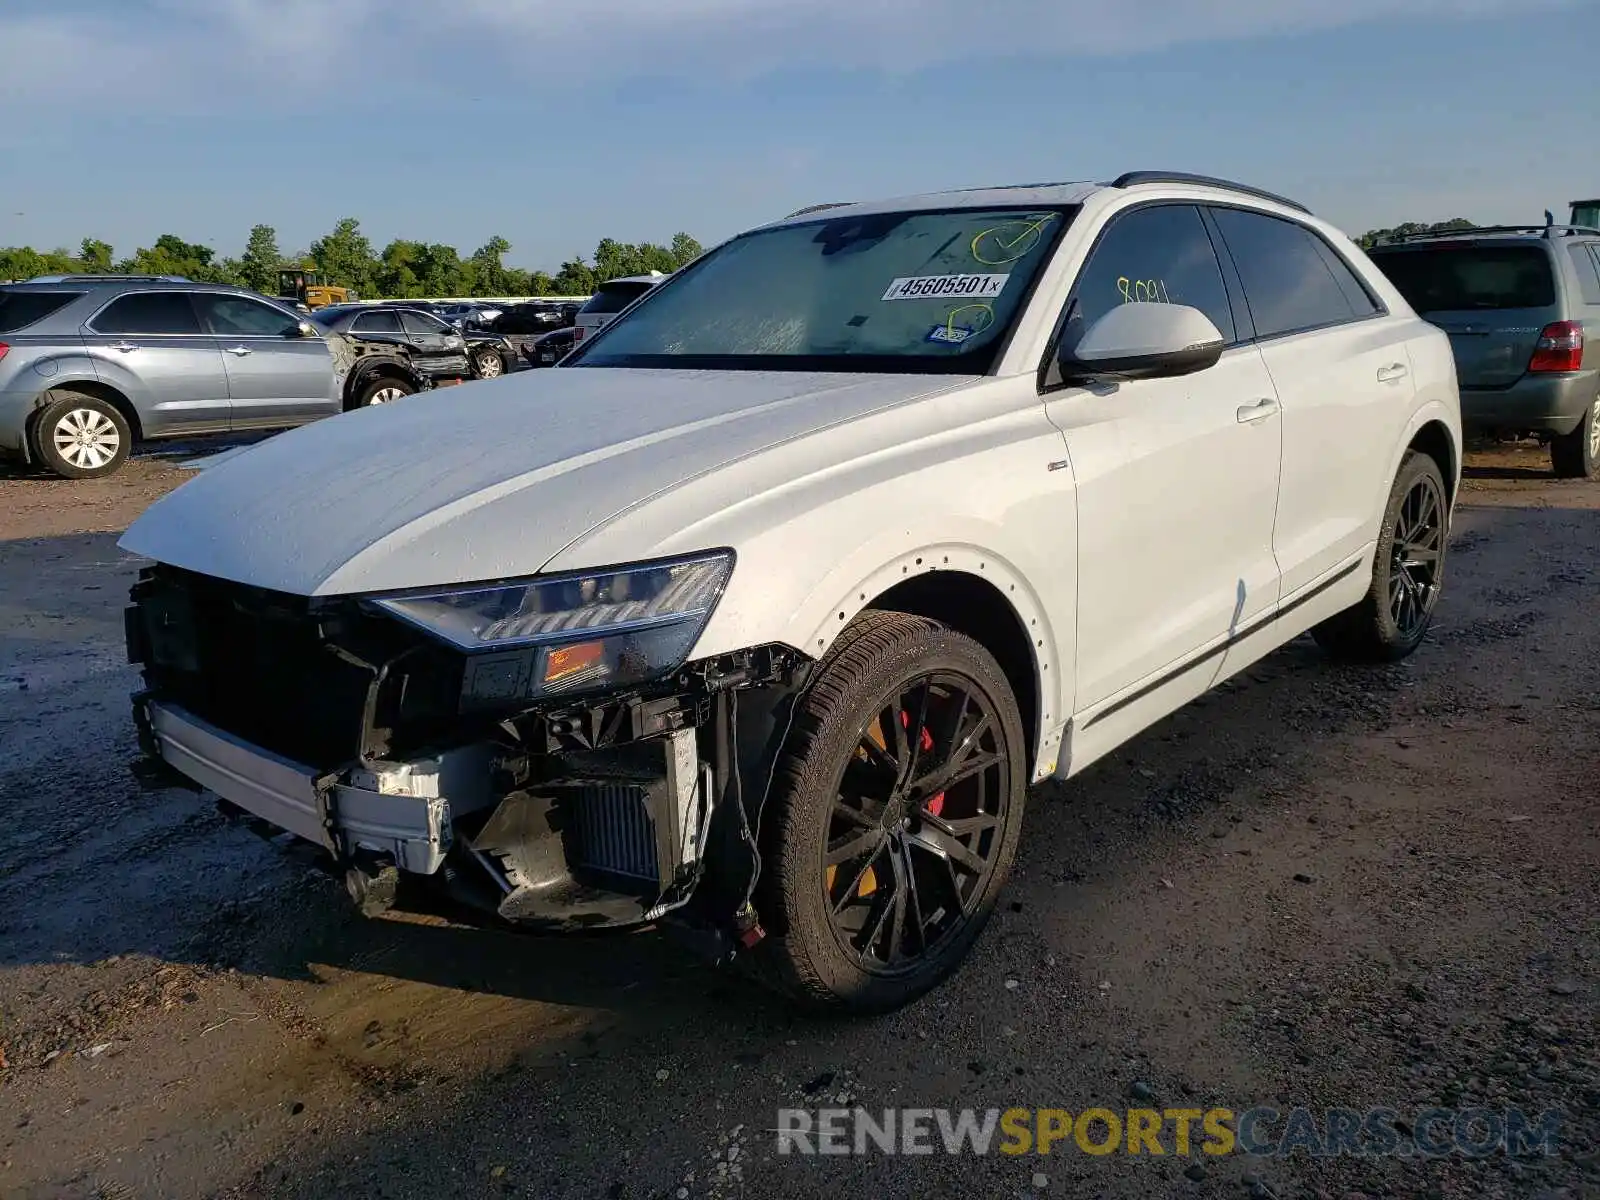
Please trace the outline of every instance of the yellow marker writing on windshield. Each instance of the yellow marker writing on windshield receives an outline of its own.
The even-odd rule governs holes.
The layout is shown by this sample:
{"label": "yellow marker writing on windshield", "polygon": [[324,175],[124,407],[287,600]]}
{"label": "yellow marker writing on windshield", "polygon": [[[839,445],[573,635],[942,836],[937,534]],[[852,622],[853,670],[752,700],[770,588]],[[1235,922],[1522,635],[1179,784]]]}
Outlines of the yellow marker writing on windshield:
{"label": "yellow marker writing on windshield", "polygon": [[[979,263],[992,266],[1004,265],[1017,261],[1026,255],[1038,244],[1045,226],[1054,219],[1056,214],[1050,213],[1031,221],[1013,221],[983,230],[974,236],[970,248],[972,256]],[[991,240],[999,257],[987,256],[985,239]]]}
{"label": "yellow marker writing on windshield", "polygon": [[994,323],[995,315],[990,305],[981,303],[961,306],[954,309],[947,315],[946,328],[950,341],[956,341],[956,319],[961,314],[973,310],[982,320],[972,322],[970,334],[974,335],[983,332]]}

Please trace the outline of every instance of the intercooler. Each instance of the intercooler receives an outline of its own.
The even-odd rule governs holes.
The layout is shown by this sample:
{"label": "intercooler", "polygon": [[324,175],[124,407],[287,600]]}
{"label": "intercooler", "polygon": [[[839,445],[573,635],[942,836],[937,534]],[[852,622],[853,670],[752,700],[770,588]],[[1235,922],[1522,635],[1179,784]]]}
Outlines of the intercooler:
{"label": "intercooler", "polygon": [[517,922],[558,927],[594,927],[637,922],[664,904],[702,853],[709,794],[709,768],[699,762],[693,731],[600,752],[560,755],[549,764],[561,772],[507,794],[470,841],[470,851],[496,878],[502,892],[499,914]]}

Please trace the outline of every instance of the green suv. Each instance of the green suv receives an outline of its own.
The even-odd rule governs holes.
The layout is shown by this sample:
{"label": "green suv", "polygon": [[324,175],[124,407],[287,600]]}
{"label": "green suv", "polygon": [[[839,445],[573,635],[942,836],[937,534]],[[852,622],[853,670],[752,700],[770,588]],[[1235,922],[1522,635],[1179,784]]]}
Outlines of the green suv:
{"label": "green suv", "polygon": [[1537,437],[1549,443],[1554,473],[1561,477],[1594,478],[1600,471],[1600,347],[1600,323],[1600,229],[1549,223],[1530,227],[1493,227],[1412,236],[1372,248],[1369,255],[1420,315],[1448,333],[1457,367],[1464,429],[1471,433]]}

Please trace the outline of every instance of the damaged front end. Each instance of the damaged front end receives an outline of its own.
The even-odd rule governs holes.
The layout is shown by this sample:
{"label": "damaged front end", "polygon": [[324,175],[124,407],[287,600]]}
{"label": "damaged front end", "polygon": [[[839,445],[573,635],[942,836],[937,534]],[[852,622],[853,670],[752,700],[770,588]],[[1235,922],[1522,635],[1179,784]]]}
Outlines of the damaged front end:
{"label": "damaged front end", "polygon": [[236,814],[321,846],[346,873],[352,892],[369,912],[411,894],[442,894],[480,915],[530,929],[574,931],[639,926],[671,913],[720,940],[750,936],[750,890],[759,865],[753,835],[786,714],[809,669],[809,659],[786,645],[765,646],[684,664],[732,568],[731,555],[617,570],[605,575],[524,581],[434,594],[306,599],[158,565],[143,572],[126,614],[129,658],[142,667],[146,686],[133,701],[147,778],[213,791]]}

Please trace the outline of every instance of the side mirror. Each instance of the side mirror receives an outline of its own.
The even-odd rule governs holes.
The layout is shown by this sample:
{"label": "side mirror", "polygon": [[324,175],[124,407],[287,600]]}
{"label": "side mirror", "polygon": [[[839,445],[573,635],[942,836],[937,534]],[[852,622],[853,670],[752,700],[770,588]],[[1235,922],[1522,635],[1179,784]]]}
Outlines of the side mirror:
{"label": "side mirror", "polygon": [[1093,323],[1070,351],[1063,349],[1058,363],[1065,382],[1122,381],[1182,376],[1207,369],[1217,362],[1225,345],[1223,335],[1204,313],[1190,306],[1169,303],[1139,302],[1118,305]]}
{"label": "side mirror", "polygon": [[292,332],[292,336],[300,338],[313,338],[321,336],[320,331],[311,322],[305,321],[300,321]]}

